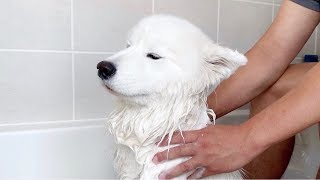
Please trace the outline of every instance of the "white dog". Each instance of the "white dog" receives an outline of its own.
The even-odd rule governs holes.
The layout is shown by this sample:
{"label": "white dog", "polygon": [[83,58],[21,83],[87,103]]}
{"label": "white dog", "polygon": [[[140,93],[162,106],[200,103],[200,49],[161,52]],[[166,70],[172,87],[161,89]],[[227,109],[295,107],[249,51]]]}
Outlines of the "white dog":
{"label": "white dog", "polygon": [[[215,118],[213,111],[207,108],[206,101],[208,96],[217,86],[221,81],[227,78],[240,66],[246,63],[246,57],[238,52],[216,45],[199,29],[185,20],[167,15],[155,15],[143,19],[129,32],[127,48],[101,62],[97,66],[99,76],[112,94],[118,97],[118,105],[109,118],[108,124],[110,132],[114,135],[117,146],[115,157],[115,167],[121,179],[157,179],[161,172],[189,159],[190,158],[182,158],[155,165],[152,161],[153,156],[158,152],[173,146],[158,147],[157,143],[168,133],[170,138],[175,131],[195,130],[206,127],[210,122],[208,111]],[[221,174],[209,178],[241,178],[240,172],[236,171],[231,173]],[[193,172],[189,172],[178,177],[180,179],[185,179]]]}

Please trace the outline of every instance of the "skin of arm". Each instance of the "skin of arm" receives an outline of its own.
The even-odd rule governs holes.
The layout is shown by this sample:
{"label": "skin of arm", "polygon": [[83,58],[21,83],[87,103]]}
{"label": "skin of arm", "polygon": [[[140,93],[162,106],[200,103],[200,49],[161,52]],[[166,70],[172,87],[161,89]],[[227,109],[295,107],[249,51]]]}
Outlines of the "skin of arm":
{"label": "skin of arm", "polygon": [[[168,151],[161,152],[155,155],[153,162],[157,164],[168,159],[173,159],[186,156],[191,156],[191,159],[178,165],[174,168],[160,174],[159,179],[169,179],[200,167],[206,168],[199,177],[199,173],[192,174],[189,178],[198,178],[221,173],[233,171],[242,167],[273,144],[289,137],[320,120],[320,97],[318,93],[320,90],[320,64],[318,64],[306,74],[304,81],[297,87],[293,89],[279,100],[244,123],[238,126],[229,126],[221,125],[209,126],[203,129],[194,131],[183,132],[184,140],[179,133],[175,134],[171,140],[171,144],[183,144],[172,148]],[[211,97],[209,103],[220,116],[251,100],[275,82],[283,73],[291,61],[301,49],[319,22],[320,18],[319,13],[303,7],[290,1],[284,1],[284,2],[277,17],[269,29],[250,51],[246,54],[249,60],[248,65],[240,68],[234,76],[223,82],[216,91],[217,97]],[[160,144],[166,146],[167,144],[166,140]]]}
{"label": "skin of arm", "polygon": [[306,75],[304,80],[300,84],[283,97],[257,115],[241,125],[244,128],[248,130],[248,138],[251,139],[249,143],[255,144],[259,147],[265,146],[268,147],[275,143],[288,138],[296,134],[302,130],[320,121],[320,97],[317,93],[320,89],[320,65],[318,62]]}
{"label": "skin of arm", "polygon": [[295,58],[306,42],[319,22],[319,13],[303,7],[293,2],[286,0],[281,7],[277,16],[272,24],[265,34],[261,38],[246,54],[248,61],[247,65],[242,67],[232,76],[221,84],[208,99],[209,106],[214,110],[218,118],[250,101],[265,90],[272,85],[279,79],[286,69],[291,61]]}

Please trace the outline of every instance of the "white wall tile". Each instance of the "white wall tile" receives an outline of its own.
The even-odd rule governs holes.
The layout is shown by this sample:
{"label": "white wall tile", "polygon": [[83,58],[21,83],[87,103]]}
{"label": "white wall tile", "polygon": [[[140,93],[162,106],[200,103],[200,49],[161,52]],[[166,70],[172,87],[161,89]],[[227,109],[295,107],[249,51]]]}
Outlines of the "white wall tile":
{"label": "white wall tile", "polygon": [[304,59],[299,57],[297,58],[296,58],[289,64],[299,64],[304,62]]}
{"label": "white wall tile", "polygon": [[177,16],[182,17],[188,20],[200,28],[214,40],[216,41],[217,33],[217,24],[218,4],[218,0],[203,0],[199,1],[189,0],[155,0],[155,13],[163,13],[172,14]]}
{"label": "white wall tile", "polygon": [[283,0],[274,0],[274,3],[277,4],[282,4]]}
{"label": "white wall tile", "polygon": [[75,57],[75,88],[76,92],[75,97],[75,111],[76,119],[97,118],[102,118],[106,117],[110,113],[113,108],[114,100],[115,99],[108,91],[104,86],[101,80],[97,75],[97,68],[96,70],[97,63],[104,59],[109,55],[96,55],[80,54],[76,54]]}
{"label": "white wall tile", "polygon": [[236,1],[226,0],[221,1],[220,28],[219,33],[220,31],[219,44],[236,49],[243,53],[253,46],[256,41],[260,38],[270,25],[272,21],[272,6],[260,4]]}
{"label": "white wall tile", "polygon": [[16,49],[20,48],[25,49],[44,49],[65,50],[69,50],[71,47],[71,40],[70,7],[70,0],[27,0],[29,1],[21,0],[1,0],[0,5],[0,48],[11,48]]}
{"label": "white wall tile", "polygon": [[260,2],[273,3],[273,0],[254,0],[252,1]]}
{"label": "white wall tile", "polygon": [[75,0],[74,3],[75,41],[75,50],[96,51],[102,51],[113,52],[125,47],[126,43],[127,31],[143,17],[152,13],[152,0],[137,0],[133,1],[119,0]]}
{"label": "white wall tile", "polygon": [[0,52],[0,120],[0,124],[5,123],[30,122],[39,121],[46,121],[72,119],[72,107],[71,58],[71,54],[43,53]]}
{"label": "white wall tile", "polygon": [[269,4],[273,4],[273,0],[234,0],[237,1],[246,1],[254,3],[262,3]]}
{"label": "white wall tile", "polygon": [[240,110],[249,110],[250,108],[250,103],[248,103],[238,108]]}

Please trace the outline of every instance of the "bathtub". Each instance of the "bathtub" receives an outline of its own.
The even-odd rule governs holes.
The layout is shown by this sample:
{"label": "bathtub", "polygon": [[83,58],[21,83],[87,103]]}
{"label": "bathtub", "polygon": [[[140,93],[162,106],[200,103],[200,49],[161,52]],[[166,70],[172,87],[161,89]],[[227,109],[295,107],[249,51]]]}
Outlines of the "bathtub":
{"label": "bathtub", "polygon": [[112,179],[117,178],[113,169],[113,165],[112,161],[113,149],[112,137],[110,137],[103,125],[105,120],[90,122],[81,122],[74,121],[70,123],[54,123],[48,128],[42,124],[27,124],[22,127],[14,125],[0,129],[0,179],[42,179],[81,179]]}
{"label": "bathtub", "polygon": [[[80,179],[115,179],[116,175],[113,169],[112,157],[113,155],[113,141],[104,126],[105,119],[88,121],[54,122],[49,126],[41,123],[20,125],[12,125],[0,126],[0,179],[45,179],[49,178],[60,179],[65,178]],[[314,178],[319,164],[319,157],[320,147],[317,134],[319,129],[316,125],[304,131],[296,137],[296,144],[294,152],[288,167],[282,178]],[[240,123],[247,119],[247,115],[245,111],[244,113],[230,114],[218,121],[218,123],[231,124]]]}

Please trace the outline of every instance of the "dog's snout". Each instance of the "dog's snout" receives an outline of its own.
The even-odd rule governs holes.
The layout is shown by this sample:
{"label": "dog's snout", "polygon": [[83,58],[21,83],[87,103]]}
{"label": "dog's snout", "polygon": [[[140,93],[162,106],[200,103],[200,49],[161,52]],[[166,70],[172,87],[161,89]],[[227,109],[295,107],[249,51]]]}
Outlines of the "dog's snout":
{"label": "dog's snout", "polygon": [[116,72],[116,68],[113,63],[106,61],[102,61],[98,63],[97,66],[98,71],[98,75],[100,78],[105,80],[113,76]]}

